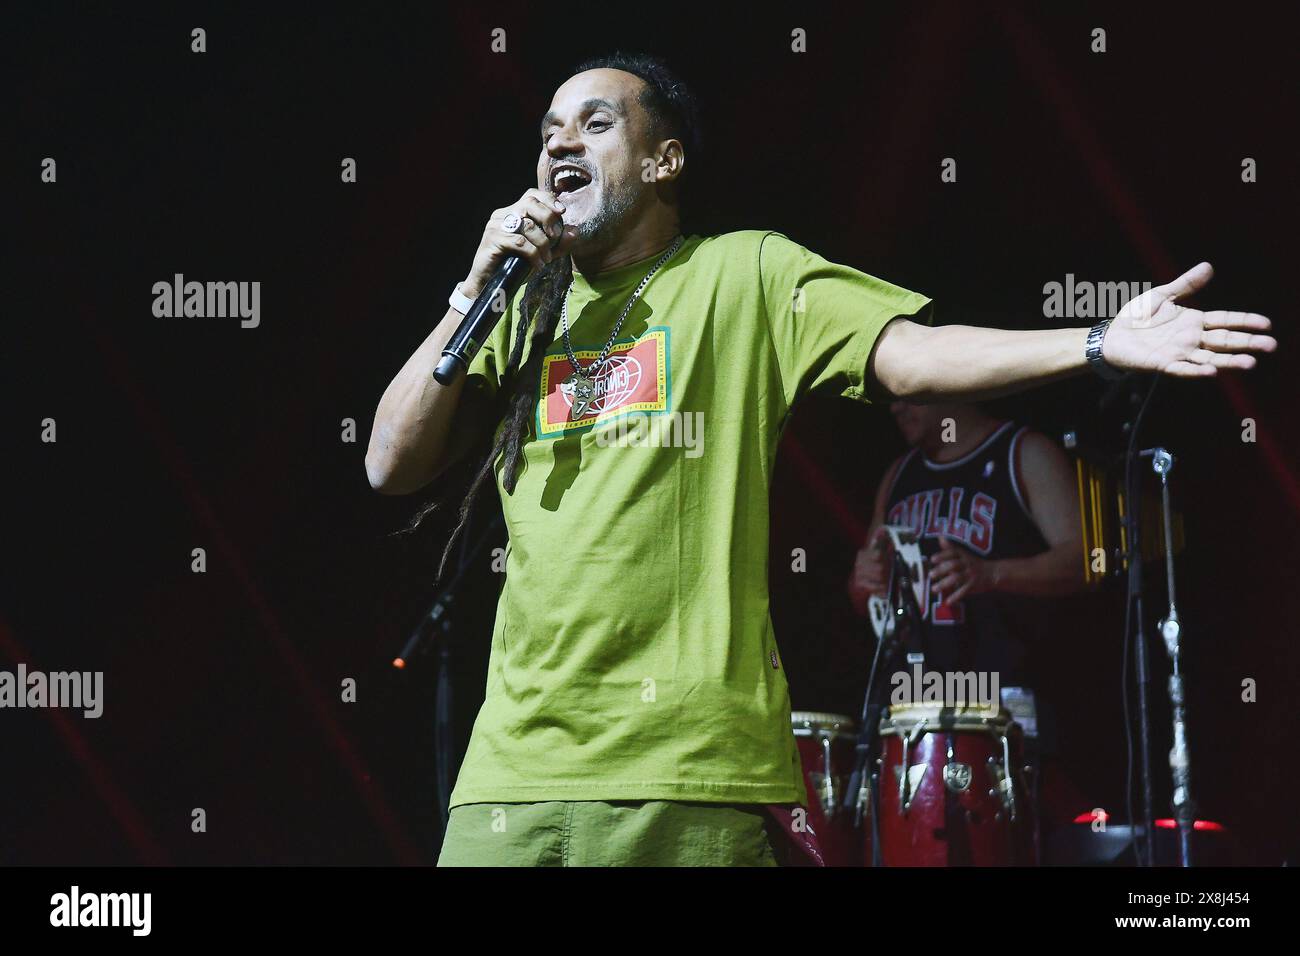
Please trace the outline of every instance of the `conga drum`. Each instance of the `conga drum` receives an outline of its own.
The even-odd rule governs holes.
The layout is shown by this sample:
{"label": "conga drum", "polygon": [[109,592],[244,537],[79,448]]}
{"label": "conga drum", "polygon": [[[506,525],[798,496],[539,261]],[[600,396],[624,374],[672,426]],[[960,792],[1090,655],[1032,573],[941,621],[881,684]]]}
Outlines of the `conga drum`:
{"label": "conga drum", "polygon": [[855,722],[848,716],[821,712],[795,711],[792,715],[792,727],[800,758],[807,795],[808,821],[816,834],[826,866],[863,866],[863,832],[854,826],[852,815],[844,810],[843,801],[853,764],[857,734]]}
{"label": "conga drum", "polygon": [[1032,812],[1020,728],[1001,707],[917,705],[894,705],[881,722],[881,766],[878,822],[882,862],[887,866],[995,866],[1034,865]]}

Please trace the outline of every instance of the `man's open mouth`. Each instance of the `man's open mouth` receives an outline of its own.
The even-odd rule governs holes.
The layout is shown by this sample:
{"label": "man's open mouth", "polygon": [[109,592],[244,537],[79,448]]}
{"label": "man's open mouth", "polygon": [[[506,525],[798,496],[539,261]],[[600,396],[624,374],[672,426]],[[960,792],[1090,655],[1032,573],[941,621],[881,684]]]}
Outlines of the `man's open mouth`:
{"label": "man's open mouth", "polygon": [[580,191],[592,182],[592,178],[584,169],[568,164],[561,164],[553,169],[551,173],[551,184],[552,192],[558,196],[565,193],[575,193]]}

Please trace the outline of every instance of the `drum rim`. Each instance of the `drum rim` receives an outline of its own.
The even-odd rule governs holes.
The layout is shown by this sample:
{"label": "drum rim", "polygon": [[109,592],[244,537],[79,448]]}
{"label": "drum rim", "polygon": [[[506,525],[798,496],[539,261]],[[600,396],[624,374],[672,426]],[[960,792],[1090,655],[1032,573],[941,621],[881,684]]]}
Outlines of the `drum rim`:
{"label": "drum rim", "polygon": [[848,715],[819,711],[792,711],[791,716],[792,732],[797,737],[810,737],[824,735],[853,738],[857,737],[857,725],[855,720]]}
{"label": "drum rim", "polygon": [[[904,704],[890,707],[888,711],[881,719],[879,730],[881,736],[890,736],[909,731],[921,720],[931,720],[924,733],[952,731],[986,732],[1001,735],[1021,732],[1021,727],[1006,707],[977,706],[947,707],[933,704]],[[939,722],[945,711],[950,715],[946,726]]]}

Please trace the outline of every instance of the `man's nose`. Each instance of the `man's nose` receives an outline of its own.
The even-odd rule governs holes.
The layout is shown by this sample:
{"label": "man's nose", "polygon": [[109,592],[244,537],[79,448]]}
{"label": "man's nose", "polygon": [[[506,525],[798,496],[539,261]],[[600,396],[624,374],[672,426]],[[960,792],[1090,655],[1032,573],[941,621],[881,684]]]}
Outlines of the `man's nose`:
{"label": "man's nose", "polygon": [[553,131],[546,141],[545,148],[549,156],[554,160],[559,160],[582,152],[582,142],[575,129],[569,126],[562,126]]}

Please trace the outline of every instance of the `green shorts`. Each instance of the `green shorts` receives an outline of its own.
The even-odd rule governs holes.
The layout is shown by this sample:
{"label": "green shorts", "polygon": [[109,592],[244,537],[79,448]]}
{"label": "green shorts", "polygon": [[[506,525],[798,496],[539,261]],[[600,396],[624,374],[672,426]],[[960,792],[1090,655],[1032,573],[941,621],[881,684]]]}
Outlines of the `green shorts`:
{"label": "green shorts", "polygon": [[639,802],[560,801],[523,804],[463,804],[452,809],[437,866],[778,866],[770,820],[762,806],[652,801]]}

